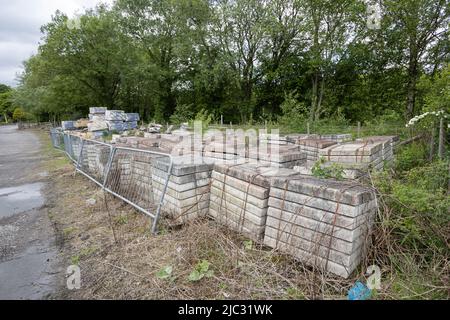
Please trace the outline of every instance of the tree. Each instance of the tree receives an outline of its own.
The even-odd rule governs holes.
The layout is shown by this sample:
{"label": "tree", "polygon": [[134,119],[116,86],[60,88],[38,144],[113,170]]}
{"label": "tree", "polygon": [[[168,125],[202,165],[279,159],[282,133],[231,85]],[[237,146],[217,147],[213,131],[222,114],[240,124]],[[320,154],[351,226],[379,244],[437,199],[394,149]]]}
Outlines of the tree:
{"label": "tree", "polygon": [[18,122],[26,120],[27,117],[25,111],[21,108],[15,108],[14,112],[13,113],[13,120],[16,122]]}
{"label": "tree", "polygon": [[2,84],[0,84],[0,115],[3,116],[5,122],[8,123],[8,117],[9,119],[12,115],[13,110],[12,109],[12,96],[13,92],[11,88],[9,86]]}
{"label": "tree", "polygon": [[[448,28],[450,20],[450,8],[447,0],[386,0],[382,2],[384,7],[386,24],[389,24],[384,29],[387,38],[395,39],[390,41],[396,47],[396,54],[392,56],[393,60],[398,59],[401,65],[406,68],[407,76],[407,91],[405,117],[408,119],[412,117],[417,109],[415,107],[417,95],[417,82],[422,71],[425,66],[426,58],[430,56],[435,49],[440,46],[443,41],[447,41],[450,34]],[[438,60],[433,62],[434,65],[439,64],[443,56],[434,56]]]}

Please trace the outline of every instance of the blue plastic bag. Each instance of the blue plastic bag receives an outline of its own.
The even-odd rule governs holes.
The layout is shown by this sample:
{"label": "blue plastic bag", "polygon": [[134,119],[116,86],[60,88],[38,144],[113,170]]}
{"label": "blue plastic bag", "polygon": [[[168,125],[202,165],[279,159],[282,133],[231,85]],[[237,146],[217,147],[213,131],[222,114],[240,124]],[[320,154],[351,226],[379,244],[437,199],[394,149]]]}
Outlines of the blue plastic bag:
{"label": "blue plastic bag", "polygon": [[353,287],[349,290],[348,295],[348,300],[369,300],[372,294],[372,290],[370,289],[365,285],[359,281],[357,281]]}

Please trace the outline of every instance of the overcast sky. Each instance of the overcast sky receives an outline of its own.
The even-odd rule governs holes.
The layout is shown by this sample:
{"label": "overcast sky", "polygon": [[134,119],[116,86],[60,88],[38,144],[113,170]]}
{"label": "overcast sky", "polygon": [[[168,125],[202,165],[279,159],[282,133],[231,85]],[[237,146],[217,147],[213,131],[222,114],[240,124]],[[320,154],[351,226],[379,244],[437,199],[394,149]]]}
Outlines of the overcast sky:
{"label": "overcast sky", "polygon": [[40,27],[50,21],[53,14],[58,9],[72,17],[77,13],[82,13],[84,9],[93,7],[98,3],[112,3],[112,0],[0,0],[0,82],[12,86],[17,85],[16,78],[16,74],[22,72],[22,62],[32,55],[36,53],[41,36],[40,31]]}

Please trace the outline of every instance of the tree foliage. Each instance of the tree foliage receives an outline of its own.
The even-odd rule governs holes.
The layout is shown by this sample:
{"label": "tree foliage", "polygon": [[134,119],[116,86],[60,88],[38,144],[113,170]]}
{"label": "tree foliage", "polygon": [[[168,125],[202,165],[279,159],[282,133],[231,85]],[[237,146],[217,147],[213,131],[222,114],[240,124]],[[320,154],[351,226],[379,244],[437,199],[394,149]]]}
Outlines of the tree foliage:
{"label": "tree foliage", "polygon": [[225,122],[238,122],[275,120],[281,115],[316,121],[326,118],[343,117],[351,122],[366,121],[388,114],[411,116],[446,101],[440,101],[438,91],[448,87],[449,37],[450,8],[445,0],[382,0],[380,29],[368,28],[367,4],[358,0],[315,1],[309,0],[117,0],[112,7],[101,5],[82,14],[75,24],[62,12],[56,12],[51,22],[42,27],[43,38],[37,54],[26,61],[19,86],[13,95],[13,101],[40,118],[63,119],[85,116],[90,106],[101,106],[139,112],[145,120],[167,120],[186,121],[203,110],[217,120],[223,114]]}

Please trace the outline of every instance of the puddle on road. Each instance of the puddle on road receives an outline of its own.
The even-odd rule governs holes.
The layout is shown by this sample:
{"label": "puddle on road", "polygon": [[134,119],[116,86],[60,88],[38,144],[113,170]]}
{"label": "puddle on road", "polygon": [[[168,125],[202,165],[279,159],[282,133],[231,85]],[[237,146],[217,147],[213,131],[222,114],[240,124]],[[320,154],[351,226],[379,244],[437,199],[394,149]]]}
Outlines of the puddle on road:
{"label": "puddle on road", "polygon": [[42,207],[44,204],[44,198],[41,191],[44,185],[43,183],[36,183],[32,184],[28,184],[16,187],[4,188],[0,189],[0,219],[4,218],[33,209]]}
{"label": "puddle on road", "polygon": [[2,262],[0,269],[0,300],[19,300],[26,299],[28,300],[43,299],[52,292],[52,272],[50,264],[56,257],[56,249],[43,250],[43,248],[38,246],[31,246],[21,255],[9,261]]}

